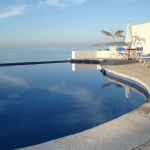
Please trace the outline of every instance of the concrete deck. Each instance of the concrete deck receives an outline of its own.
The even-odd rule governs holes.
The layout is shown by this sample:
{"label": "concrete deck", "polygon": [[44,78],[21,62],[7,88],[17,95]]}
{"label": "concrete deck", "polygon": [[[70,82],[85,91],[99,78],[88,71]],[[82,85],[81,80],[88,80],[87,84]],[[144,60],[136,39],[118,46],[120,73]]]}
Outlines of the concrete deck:
{"label": "concrete deck", "polygon": [[144,68],[143,63],[139,63],[139,61],[119,60],[107,60],[107,61],[102,63],[103,68],[110,72],[121,76],[124,77],[134,80],[138,82],[144,86],[146,87],[150,94],[150,67],[145,67]]}
{"label": "concrete deck", "polygon": [[[37,145],[24,148],[21,149],[26,150],[62,150],[150,150],[150,102],[147,102],[139,108],[131,112],[111,121],[88,130],[72,135],[58,139],[47,142]],[[107,71],[109,71],[115,74],[123,76],[139,82],[141,84],[145,86],[150,93],[150,67],[146,68],[142,66],[142,64],[137,61],[127,61],[106,60],[108,61],[102,63],[102,67]]]}

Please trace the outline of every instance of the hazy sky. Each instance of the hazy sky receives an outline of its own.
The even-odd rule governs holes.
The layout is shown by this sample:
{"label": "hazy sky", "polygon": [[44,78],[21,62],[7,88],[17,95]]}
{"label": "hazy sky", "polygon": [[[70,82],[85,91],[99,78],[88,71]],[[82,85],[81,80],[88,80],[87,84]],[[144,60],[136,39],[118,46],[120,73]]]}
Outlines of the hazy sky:
{"label": "hazy sky", "polygon": [[[141,24],[150,22],[150,0],[0,0],[0,47],[22,47],[39,46],[62,45],[88,45],[105,42],[112,42],[112,37],[107,37],[100,32],[101,29],[105,30],[110,31],[110,25],[115,32],[118,28],[124,30],[124,36],[126,33],[126,26],[129,20],[132,25]],[[122,39],[118,37],[117,41],[122,41]]]}

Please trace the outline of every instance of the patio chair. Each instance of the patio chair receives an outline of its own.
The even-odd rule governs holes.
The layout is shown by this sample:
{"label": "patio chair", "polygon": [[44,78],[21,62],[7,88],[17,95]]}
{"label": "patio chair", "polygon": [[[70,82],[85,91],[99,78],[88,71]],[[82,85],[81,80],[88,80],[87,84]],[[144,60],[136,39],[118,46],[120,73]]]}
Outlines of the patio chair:
{"label": "patio chair", "polygon": [[109,46],[110,56],[110,58],[115,58],[113,57],[111,56],[114,55],[116,59],[117,55],[117,53],[116,46]]}
{"label": "patio chair", "polygon": [[137,47],[134,53],[134,56],[136,60],[139,56],[143,55],[143,47]]}
{"label": "patio chair", "polygon": [[118,48],[117,49],[117,57],[118,59],[122,59],[125,60],[126,58],[125,48],[121,47],[120,47]]}
{"label": "patio chair", "polygon": [[123,46],[124,50],[125,49],[124,57],[127,61],[128,59],[128,50],[125,50],[129,47],[127,46]]}

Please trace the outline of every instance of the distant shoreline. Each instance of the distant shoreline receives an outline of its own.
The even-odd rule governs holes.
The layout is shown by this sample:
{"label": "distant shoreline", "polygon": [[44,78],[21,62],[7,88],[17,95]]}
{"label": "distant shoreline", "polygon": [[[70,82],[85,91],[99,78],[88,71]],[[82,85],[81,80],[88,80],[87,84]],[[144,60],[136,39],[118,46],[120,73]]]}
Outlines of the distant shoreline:
{"label": "distant shoreline", "polygon": [[[107,42],[109,43],[104,43],[94,44],[91,46],[113,46],[114,44],[114,42]],[[128,46],[127,43],[126,43],[123,41],[119,42],[116,42],[116,45],[119,46]]]}

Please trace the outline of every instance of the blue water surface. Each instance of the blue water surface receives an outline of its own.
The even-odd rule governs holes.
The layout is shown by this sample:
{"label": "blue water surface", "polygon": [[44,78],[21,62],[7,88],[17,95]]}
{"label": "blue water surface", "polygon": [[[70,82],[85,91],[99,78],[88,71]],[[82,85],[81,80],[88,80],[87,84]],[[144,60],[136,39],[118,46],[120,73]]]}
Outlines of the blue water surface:
{"label": "blue water surface", "polygon": [[72,51],[84,51],[95,50],[104,49],[108,47],[92,46],[50,46],[48,47],[42,47],[24,48],[0,48],[0,63],[4,63],[21,62],[27,62],[44,61],[50,61],[63,60],[67,60],[67,59],[72,57]]}
{"label": "blue water surface", "polygon": [[139,94],[131,90],[130,93],[130,97],[127,102],[125,95],[125,88],[121,86],[117,87],[113,84],[107,87],[101,86],[110,82],[108,79],[104,78],[100,71],[101,70],[76,71],[72,71],[72,67],[70,63],[58,63],[56,64],[48,64],[36,65],[18,66],[0,67],[0,140],[0,150],[8,150],[20,148],[37,144],[80,132],[91,128],[109,121],[131,111],[145,103],[145,99]]}

